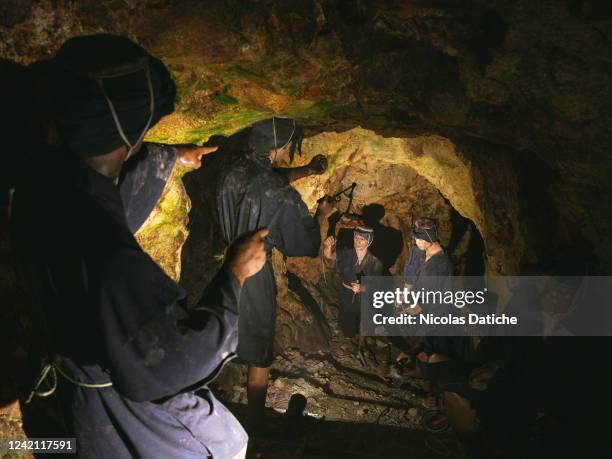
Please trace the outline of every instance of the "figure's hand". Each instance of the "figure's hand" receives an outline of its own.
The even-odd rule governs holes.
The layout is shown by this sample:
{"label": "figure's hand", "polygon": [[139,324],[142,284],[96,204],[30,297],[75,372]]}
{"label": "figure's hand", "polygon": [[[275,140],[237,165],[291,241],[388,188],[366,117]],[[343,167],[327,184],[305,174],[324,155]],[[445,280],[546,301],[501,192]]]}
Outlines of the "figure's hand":
{"label": "figure's hand", "polygon": [[351,288],[354,293],[358,293],[362,291],[361,285],[358,283],[351,283]]}
{"label": "figure's hand", "polygon": [[336,242],[336,240],[334,236],[329,236],[324,240],[323,245],[328,248],[332,247]]}
{"label": "figure's hand", "polygon": [[327,158],[324,155],[321,154],[314,156],[308,165],[309,170],[311,174],[321,175],[327,170],[328,166]]}
{"label": "figure's hand", "polygon": [[266,262],[266,253],[264,247],[264,239],[270,232],[266,229],[262,229],[252,234],[244,236],[234,242],[228,251],[226,261],[228,268],[243,286],[245,280],[260,271]]}
{"label": "figure's hand", "polygon": [[176,145],[175,147],[178,151],[177,156],[177,161],[183,166],[190,169],[198,169],[201,165],[201,160],[202,156],[209,154],[217,150],[217,146],[180,145]]}

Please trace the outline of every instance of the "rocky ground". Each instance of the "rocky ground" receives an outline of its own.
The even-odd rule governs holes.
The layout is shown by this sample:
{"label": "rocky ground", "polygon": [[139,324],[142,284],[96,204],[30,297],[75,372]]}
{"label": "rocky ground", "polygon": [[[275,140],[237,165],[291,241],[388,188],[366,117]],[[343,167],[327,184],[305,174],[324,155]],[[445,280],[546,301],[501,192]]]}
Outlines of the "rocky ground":
{"label": "rocky ground", "polygon": [[[259,434],[251,437],[246,459],[286,459],[290,458],[309,459],[334,459],[341,458],[362,459],[403,458],[418,459],[463,458],[467,456],[457,439],[452,433],[432,434],[423,431],[389,426],[349,422],[312,420],[302,431],[295,433],[283,416],[270,411],[267,421],[274,434]],[[244,405],[233,405],[229,405],[240,419],[244,416]]]}
{"label": "rocky ground", "polygon": [[[335,332],[331,342],[331,350],[317,353],[303,353],[294,349],[277,356],[271,370],[271,379],[267,405],[278,412],[284,412],[292,395],[298,393],[304,395],[308,399],[307,412],[317,418],[335,421],[351,421],[408,428],[419,428],[419,415],[425,407],[423,399],[406,390],[387,386],[382,379],[389,369],[388,360],[390,352],[387,344],[377,340],[370,347],[372,353],[365,353],[369,364],[363,368],[355,356],[357,346]],[[218,383],[219,388],[232,403],[246,403],[246,389],[243,383],[246,379],[245,368],[237,364],[229,367]],[[413,381],[417,388],[419,381]]]}
{"label": "rocky ground", "polygon": [[[403,377],[404,388],[389,387],[382,378],[390,371],[389,361],[397,355],[398,350],[384,339],[370,338],[366,367],[362,366],[356,357],[357,345],[340,333],[336,320],[337,310],[336,305],[321,308],[328,320],[330,333],[329,348],[319,352],[304,352],[294,348],[283,350],[276,358],[271,368],[271,377],[267,402],[268,411],[267,416],[268,427],[254,435],[248,457],[277,458],[352,457],[356,458],[419,457],[463,457],[462,449],[454,433],[430,434],[421,427],[421,416],[428,410],[419,379]],[[216,382],[216,390],[240,419],[245,421],[246,387],[246,365],[230,364]],[[302,394],[307,400],[306,410],[311,419],[303,430],[292,432],[291,423],[283,414],[287,409],[290,397],[295,394]],[[406,383],[414,389],[405,389]]]}
{"label": "rocky ground", "polygon": [[[465,9],[461,2],[378,0],[213,1],[177,0],[5,0],[0,3],[0,74],[11,123],[5,124],[6,140],[14,140],[32,168],[30,140],[42,136],[32,119],[32,107],[38,106],[25,65],[51,57],[66,39],[78,35],[103,32],[129,36],[167,64],[178,87],[176,110],[149,133],[148,140],[168,143],[205,142],[212,135],[228,135],[270,115],[294,116],[306,129],[305,154],[327,153],[330,161],[329,175],[295,184],[312,208],[320,191],[336,192],[352,180],[360,182],[355,204],[380,203],[396,221],[382,224],[405,234],[414,216],[429,208],[440,220],[445,245],[459,233],[453,218],[467,228],[452,259],[459,266],[468,265],[465,246],[477,246],[472,251],[490,274],[522,274],[560,248],[577,247],[584,255],[591,274],[608,274],[612,257],[612,222],[609,205],[612,194],[609,116],[612,87],[610,83],[612,22],[610,2],[591,0],[569,1],[474,1]],[[326,418],[320,430],[329,433],[329,454],[316,449],[318,433],[308,437],[303,450],[285,450],[278,438],[279,457],[344,457],[333,449],[340,441],[359,440],[380,429],[392,438],[419,435],[417,420],[405,415],[410,408],[421,410],[418,399],[380,383],[388,348],[372,342],[378,361],[362,369],[352,356],[354,348],[334,332],[334,301],[322,290],[318,261],[288,260],[310,296],[305,302],[281,291],[278,334],[279,355],[273,367],[269,406],[282,411],[290,395],[299,391],[308,397],[308,411]],[[206,197],[205,180],[187,179],[185,189],[193,204],[182,269],[180,255],[188,209],[181,184],[161,204],[169,212],[152,227],[161,237],[151,241],[142,233],[141,243],[154,247],[162,239],[179,243],[164,247],[156,260],[195,297],[216,267],[212,257],[221,247],[210,219],[215,203]],[[5,221],[0,222],[0,305],[0,334],[2,338],[0,405],[28,386],[10,381],[21,353],[19,339],[22,320],[15,312],[23,298],[13,275]],[[219,385],[240,412],[245,397],[243,369],[233,365]],[[0,434],[19,426],[6,413],[0,420]],[[423,441],[395,443],[381,434],[378,446],[425,445]],[[0,177],[13,172],[9,154]]]}
{"label": "rocky ground", "polygon": [[[14,440],[27,438],[23,431],[20,414],[17,404],[6,409],[2,409],[2,414],[0,414],[0,439],[12,439]],[[22,454],[4,454],[0,451],[0,456],[2,459],[15,458],[32,458],[35,456],[26,453]]]}

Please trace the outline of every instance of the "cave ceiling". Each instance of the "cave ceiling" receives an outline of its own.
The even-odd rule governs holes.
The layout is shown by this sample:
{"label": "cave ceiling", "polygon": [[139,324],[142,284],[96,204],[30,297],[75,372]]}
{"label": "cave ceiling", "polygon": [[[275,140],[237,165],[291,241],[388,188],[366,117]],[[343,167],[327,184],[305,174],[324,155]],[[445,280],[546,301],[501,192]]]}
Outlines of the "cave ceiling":
{"label": "cave ceiling", "polygon": [[[257,1],[95,0],[5,0],[0,7],[0,58],[26,65],[52,55],[65,39],[76,35],[105,32],[128,35],[167,63],[178,86],[177,110],[149,132],[149,140],[168,142],[203,142],[213,134],[230,134],[255,121],[277,113],[300,119],[310,136],[327,131],[344,132],[359,127],[377,135],[414,144],[433,136],[451,144],[460,167],[468,170],[470,183],[452,182],[456,190],[463,186],[476,204],[469,209],[432,181],[463,215],[473,220],[483,235],[488,252],[500,259],[489,261],[497,272],[516,273],[523,258],[535,260],[552,241],[587,241],[592,248],[601,240],[612,241],[612,223],[607,205],[612,194],[609,116],[612,98],[611,10],[606,1],[472,1],[468,9],[463,2],[339,0]],[[612,259],[612,249],[604,248],[600,261]]]}

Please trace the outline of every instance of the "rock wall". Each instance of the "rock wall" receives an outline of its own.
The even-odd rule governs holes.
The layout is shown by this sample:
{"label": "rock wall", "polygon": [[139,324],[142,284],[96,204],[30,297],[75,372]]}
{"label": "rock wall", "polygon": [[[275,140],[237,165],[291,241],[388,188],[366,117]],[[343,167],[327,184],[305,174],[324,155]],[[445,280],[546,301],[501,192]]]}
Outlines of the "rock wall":
{"label": "rock wall", "polygon": [[[329,154],[331,167],[326,175],[295,183],[311,209],[322,192],[335,192],[354,181],[359,183],[354,202],[357,212],[370,203],[386,208],[381,224],[406,239],[414,215],[426,213],[440,219],[442,239],[450,248],[460,273],[482,262],[490,274],[518,274],[560,247],[575,246],[591,261],[590,273],[612,273],[612,217],[608,208],[612,197],[609,114],[612,97],[612,9],[608,1],[475,0],[469,4],[431,0],[216,0],[204,2],[189,0],[2,0],[0,6],[0,77],[10,118],[4,125],[5,150],[28,166],[36,148],[28,142],[42,137],[26,65],[49,57],[70,37],[96,32],[130,36],[167,64],[178,87],[176,110],[149,133],[148,140],[160,142],[204,142],[213,134],[229,135],[258,120],[275,114],[296,117],[307,130],[304,162],[317,153]],[[138,236],[140,242],[173,278],[180,278],[194,301],[216,268],[224,248],[215,225],[213,182],[206,163],[200,172],[174,178],[154,214]],[[334,294],[318,259],[284,259],[275,253],[279,299],[277,347],[287,353],[293,346],[308,350],[325,349],[331,334],[321,317],[334,317]],[[12,369],[22,360],[23,319],[14,309],[6,308],[1,318],[3,339],[12,352],[1,366]],[[0,223],[2,304],[16,304],[22,299],[10,262],[6,220]],[[0,171],[0,181],[11,183],[12,165],[11,160]],[[11,399],[22,382],[2,386],[2,396]],[[397,274],[406,253],[405,247],[390,270]]]}
{"label": "rock wall", "polygon": [[[486,256],[482,233],[490,236],[498,233],[489,230],[479,212],[477,195],[482,192],[474,189],[471,184],[485,185],[474,178],[470,165],[448,140],[437,137],[424,137],[405,139],[384,138],[371,131],[358,128],[342,133],[324,133],[305,138],[301,157],[297,157],[293,165],[306,164],[315,154],[324,153],[328,156],[329,167],[325,174],[297,180],[294,184],[313,213],[317,200],[325,194],[333,195],[353,183],[357,183],[351,204],[351,212],[364,214],[375,228],[375,241],[371,248],[392,274],[401,274],[411,238],[411,227],[415,218],[426,216],[435,218],[439,223],[440,238],[456,265],[458,274],[482,274],[487,266],[491,272],[496,267],[487,265],[487,260],[495,256]],[[332,273],[325,269],[322,258],[284,258],[275,250],[273,260],[277,281],[279,311],[277,327],[277,348],[286,350],[295,347],[306,349],[324,349],[330,333],[324,316],[330,316],[328,308],[337,302]],[[204,286],[220,264],[212,255],[223,253],[224,247],[216,218],[215,188],[226,147],[206,157],[201,169],[185,176],[186,187],[192,203],[189,226],[190,232],[184,249],[181,282],[188,290],[193,301],[198,298]],[[485,243],[494,248],[491,252],[508,263],[516,261],[516,252],[511,255],[501,250],[494,236]],[[163,227],[156,228],[155,237],[161,240],[173,240],[172,229],[166,234]],[[348,211],[349,197],[343,194],[335,205],[341,211]],[[328,228],[325,224],[321,229],[322,240],[326,237]],[[461,214],[475,217],[481,227]],[[186,220],[188,207],[182,209]],[[474,271],[474,265],[480,267],[481,271]]]}
{"label": "rock wall", "polygon": [[[212,134],[229,134],[272,113],[297,117],[313,133],[325,131],[341,132],[359,126],[391,139],[429,139],[406,149],[423,156],[411,166],[435,184],[462,214],[476,223],[486,242],[490,271],[511,274],[540,259],[558,245],[577,245],[588,251],[597,248],[596,271],[605,273],[612,258],[612,223],[608,210],[612,167],[607,150],[611,140],[606,118],[611,91],[609,45],[612,31],[610,6],[605,2],[584,0],[578,2],[476,1],[467,9],[452,2],[380,0],[301,0],[293,2],[233,1],[138,0],[123,2],[111,0],[74,2],[66,0],[6,1],[0,7],[0,57],[23,64],[51,56],[65,39],[80,34],[106,32],[127,35],[144,45],[168,64],[179,86],[178,110],[155,128],[149,138],[159,141],[204,141]],[[439,160],[430,148],[435,143],[447,143],[463,163],[464,179],[473,182],[441,188],[442,176],[428,178],[426,170],[448,173],[453,167],[431,168],[431,163]],[[541,199],[547,204],[539,206],[525,196]],[[539,179],[529,179],[535,166]]]}
{"label": "rock wall", "polygon": [[[473,222],[485,241],[488,272],[495,274],[505,274],[518,271],[524,244],[518,223],[518,197],[511,163],[501,158],[490,158],[488,163],[478,164],[465,155],[448,139],[433,135],[402,138],[386,138],[359,127],[342,133],[323,133],[304,140],[305,162],[320,152],[329,156],[330,168],[325,175],[303,179],[295,185],[312,209],[322,192],[333,194],[355,182],[359,183],[355,193],[354,205],[358,209],[368,204],[389,200],[394,203],[386,217],[403,216],[403,233],[407,236],[414,218],[421,216],[437,217],[440,222],[443,243],[451,240],[450,217],[442,214],[435,199],[421,193],[439,192],[459,214]],[[484,218],[488,211],[491,218]]]}
{"label": "rock wall", "polygon": [[191,207],[191,202],[182,180],[185,170],[177,163],[171,174],[157,204],[147,219],[135,235],[137,242],[165,272],[168,276],[177,282],[180,280],[182,264],[182,249],[189,234],[188,224]]}
{"label": "rock wall", "polygon": [[[0,5],[0,56],[15,80],[23,81],[24,65],[51,56],[64,40],[76,35],[105,32],[130,36],[166,62],[178,86],[177,110],[152,129],[148,139],[161,142],[204,142],[213,134],[229,135],[255,121],[277,113],[295,117],[307,128],[303,162],[321,151],[329,155],[331,167],[326,175],[295,184],[311,208],[322,192],[337,192],[340,185],[358,182],[354,209],[377,202],[385,207],[385,225],[406,235],[415,213],[439,216],[443,237],[465,252],[471,236],[452,236],[452,229],[461,218],[473,223],[469,233],[483,238],[487,273],[516,274],[560,245],[577,245],[587,251],[598,248],[593,270],[605,274],[612,256],[612,222],[608,209],[611,165],[607,153],[610,137],[604,117],[610,99],[609,54],[604,52],[611,33],[610,12],[603,2],[491,2],[475,1],[469,10],[451,2],[380,0],[300,0],[295,2],[150,0],[73,2],[68,0],[6,1]],[[218,263],[209,255],[222,253],[223,246],[211,220],[215,208],[205,172],[185,177],[186,191],[194,203],[188,228],[189,201],[178,179],[138,238],[167,272],[177,279],[183,262],[182,281],[195,298]],[[299,271],[308,284],[317,284],[321,270],[313,267]],[[290,264],[309,266],[309,261],[291,260]],[[397,272],[405,254],[404,250],[393,269]],[[189,231],[184,254],[179,253]]]}

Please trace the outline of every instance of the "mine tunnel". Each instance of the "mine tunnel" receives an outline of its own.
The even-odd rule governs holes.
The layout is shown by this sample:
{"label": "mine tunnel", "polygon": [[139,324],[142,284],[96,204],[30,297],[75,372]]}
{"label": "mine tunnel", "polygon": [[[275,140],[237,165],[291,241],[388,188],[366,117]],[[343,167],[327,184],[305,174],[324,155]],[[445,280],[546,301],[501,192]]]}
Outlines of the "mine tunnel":
{"label": "mine tunnel", "polygon": [[[190,384],[144,401],[116,392],[133,416],[145,404],[164,410],[178,397],[197,396],[244,427],[219,423],[215,446],[240,431],[249,437],[246,458],[516,458],[605,457],[610,448],[605,417],[611,402],[605,366],[610,333],[609,296],[599,295],[603,307],[584,320],[578,336],[474,336],[456,342],[470,355],[463,367],[444,366],[464,378],[457,386],[433,389],[420,361],[422,337],[388,336],[347,337],[341,325],[344,280],[323,246],[332,234],[336,250],[352,251],[358,227],[373,234],[367,250],[379,261],[381,278],[406,279],[406,266],[415,250],[417,220],[435,221],[436,239],[451,268],[444,276],[476,282],[510,279],[488,312],[512,311],[512,285],[535,278],[540,303],[570,294],[570,304],[582,290],[609,292],[612,252],[610,131],[612,10],[604,1],[443,2],[432,0],[358,0],[235,1],[143,0],[138,2],[5,0],[0,7],[0,74],[9,121],[3,124],[5,159],[1,172],[0,266],[1,310],[0,455],[14,458],[7,445],[35,439],[77,440],[75,453],[83,457],[116,457],[107,450],[87,446],[67,423],[60,396],[78,379],[51,363],[43,316],[29,307],[38,291],[25,281],[17,242],[27,233],[15,234],[14,201],[22,190],[51,183],[40,195],[49,195],[42,216],[29,215],[26,243],[51,240],[57,225],[76,220],[70,198],[55,200],[54,167],[44,174],[50,158],[65,145],[49,114],[62,104],[42,104],[54,81],[43,71],[69,39],[102,34],[129,39],[163,64],[172,88],[172,109],[149,125],[143,116],[144,147],[123,166],[160,148],[176,156],[188,145],[214,147],[196,167],[174,164],[167,173],[155,170],[164,183],[134,232],[135,248],[158,273],[144,290],[181,289],[181,304],[188,310],[198,309],[232,256],[220,222],[219,191],[233,155],[247,155],[253,126],[271,120],[293,120],[303,133],[299,153],[274,162],[275,168],[306,168],[322,154],[327,167],[287,183],[303,205],[304,218],[316,218],[322,199],[353,223],[343,227],[329,217],[317,221],[321,245],[315,256],[289,256],[270,246],[266,256],[273,273],[276,304],[265,407],[261,422],[253,424],[249,404],[249,362],[238,358],[215,369],[202,395]],[[71,426],[103,439],[106,434],[125,447],[124,457],[227,457],[206,447],[204,421],[192,430],[176,427],[180,413],[202,407],[174,407],[172,426],[198,445],[167,453],[164,434],[130,430],[110,405],[104,407],[109,424]],[[95,309],[92,324],[75,319],[65,325],[72,335],[104,341],[96,324],[104,322]],[[116,390],[111,362],[95,363],[110,382],[78,386],[84,391]],[[173,370],[173,379],[195,361],[189,357]],[[152,365],[165,355],[151,352],[143,366]],[[199,332],[177,327],[185,341]],[[99,110],[114,124],[104,98]],[[576,287],[577,277],[598,288]],[[96,305],[96,294],[79,299]],[[156,337],[144,337],[155,351]],[[22,458],[41,453],[25,449]],[[121,343],[128,348],[140,335]],[[109,135],[120,138],[112,123]],[[462,360],[443,356],[442,363]],[[89,55],[84,65],[96,65]]]}

